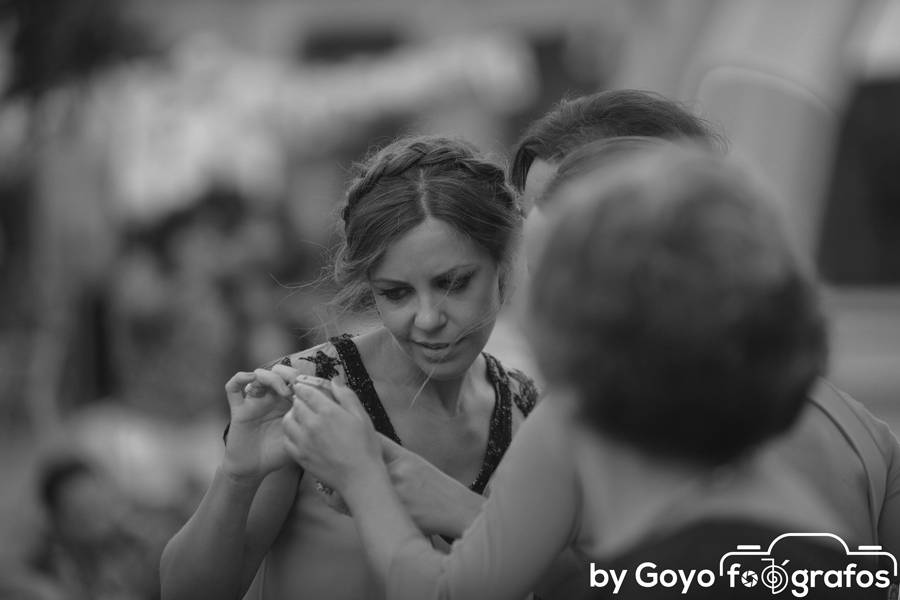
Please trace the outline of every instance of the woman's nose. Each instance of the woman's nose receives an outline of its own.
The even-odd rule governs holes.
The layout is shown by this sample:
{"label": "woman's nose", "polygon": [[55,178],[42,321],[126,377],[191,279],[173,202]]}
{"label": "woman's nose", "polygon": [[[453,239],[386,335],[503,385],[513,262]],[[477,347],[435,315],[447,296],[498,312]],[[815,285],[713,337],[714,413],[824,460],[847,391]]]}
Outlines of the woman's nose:
{"label": "woman's nose", "polygon": [[425,331],[430,331],[440,328],[446,321],[446,317],[443,309],[442,302],[427,298],[421,300],[417,308],[414,320],[414,325],[419,329]]}

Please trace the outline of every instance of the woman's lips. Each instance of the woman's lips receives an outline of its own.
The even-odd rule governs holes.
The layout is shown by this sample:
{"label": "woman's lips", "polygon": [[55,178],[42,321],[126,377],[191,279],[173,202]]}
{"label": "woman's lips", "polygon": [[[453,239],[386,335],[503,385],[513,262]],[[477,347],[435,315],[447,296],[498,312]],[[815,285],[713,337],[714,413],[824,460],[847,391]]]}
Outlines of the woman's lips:
{"label": "woman's lips", "polygon": [[449,343],[432,343],[416,341],[413,341],[413,343],[423,348],[430,350],[443,350],[448,348],[452,345]]}

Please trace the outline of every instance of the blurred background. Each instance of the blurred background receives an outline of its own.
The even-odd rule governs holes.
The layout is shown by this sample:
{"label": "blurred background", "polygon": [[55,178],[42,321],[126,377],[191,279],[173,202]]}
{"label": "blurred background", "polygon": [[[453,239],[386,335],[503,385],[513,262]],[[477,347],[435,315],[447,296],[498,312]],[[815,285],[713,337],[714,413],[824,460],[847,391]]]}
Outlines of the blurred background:
{"label": "blurred background", "polygon": [[[832,379],[899,431],[900,408],[900,0],[883,0],[255,0],[6,0],[0,3],[0,370],[0,598],[154,598],[158,551],[194,508],[218,461],[227,409],[221,388],[230,375],[322,341],[347,327],[318,309],[331,291],[319,282],[334,238],[336,214],[350,166],[371,148],[405,132],[443,132],[467,137],[505,162],[524,127],[562,98],[619,86],[653,90],[683,102],[713,123],[730,141],[730,150],[755,165],[777,193],[799,252],[821,273],[833,326]],[[504,314],[490,349],[515,366],[515,341],[504,337],[511,318]]]}

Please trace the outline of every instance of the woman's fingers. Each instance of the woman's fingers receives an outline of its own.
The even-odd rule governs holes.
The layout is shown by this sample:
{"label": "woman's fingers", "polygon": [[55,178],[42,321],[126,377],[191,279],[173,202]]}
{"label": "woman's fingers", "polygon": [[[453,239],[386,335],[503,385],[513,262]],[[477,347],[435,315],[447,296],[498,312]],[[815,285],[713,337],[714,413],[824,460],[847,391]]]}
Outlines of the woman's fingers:
{"label": "woman's fingers", "polygon": [[305,449],[307,449],[309,436],[309,426],[316,418],[316,414],[312,411],[301,401],[294,397],[292,408],[282,417],[282,427],[286,449],[295,461],[300,462],[307,456]]}
{"label": "woman's fingers", "polygon": [[332,391],[335,398],[339,404],[356,416],[363,419],[368,419],[368,414],[355,392],[347,386],[342,381],[336,380],[332,380]]}
{"label": "woman's fingers", "polygon": [[289,384],[299,373],[296,369],[282,364],[276,364],[270,369],[258,368],[251,372],[238,372],[227,382],[225,387],[230,403],[239,402],[247,397],[258,398],[264,397],[270,390],[283,397],[289,397],[293,394]]}
{"label": "woman's fingers", "polygon": [[271,367],[270,371],[278,375],[289,385],[301,372],[290,366],[279,363]]}
{"label": "woman's fingers", "polygon": [[245,388],[256,380],[256,375],[252,372],[238,372],[228,380],[225,386],[226,395],[230,404],[240,403],[245,398]]}
{"label": "woman's fingers", "polygon": [[298,378],[293,387],[295,396],[300,399],[305,408],[315,413],[327,413],[329,410],[340,409],[333,395],[331,390],[322,385],[315,382],[309,382],[302,378]]}
{"label": "woman's fingers", "polygon": [[292,401],[292,407],[285,416],[285,427],[289,426],[294,434],[299,435],[303,435],[307,425],[314,423],[317,415],[307,404],[295,396]]}
{"label": "woman's fingers", "polygon": [[251,372],[238,372],[226,383],[225,388],[229,404],[233,407],[241,406],[248,398],[261,399],[273,393],[283,398],[289,398],[293,395],[291,388],[284,376],[295,377],[295,371],[289,367],[283,367],[277,372],[262,368],[258,368]]}
{"label": "woman's fingers", "polygon": [[[259,368],[254,371],[256,378],[256,382],[276,392],[279,396],[286,397],[292,396],[290,388],[284,379],[277,373],[264,369]],[[251,394],[257,397],[256,394]]]}

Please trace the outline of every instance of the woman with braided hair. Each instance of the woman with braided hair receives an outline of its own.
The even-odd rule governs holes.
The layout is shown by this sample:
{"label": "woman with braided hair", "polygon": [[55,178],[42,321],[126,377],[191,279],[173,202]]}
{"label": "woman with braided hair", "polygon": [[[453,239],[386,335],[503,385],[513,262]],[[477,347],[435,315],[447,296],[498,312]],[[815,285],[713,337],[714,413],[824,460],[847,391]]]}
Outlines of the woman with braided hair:
{"label": "woman with braided hair", "polygon": [[341,289],[333,302],[345,310],[376,310],[382,325],[357,337],[341,334],[323,345],[286,357],[270,368],[238,373],[225,386],[232,414],[223,459],[198,510],[167,546],[161,561],[162,598],[241,598],[256,576],[253,593],[262,598],[358,599],[383,597],[382,585],[374,578],[352,518],[339,510],[342,501],[323,483],[292,460],[285,449],[281,419],[291,407],[292,384],[297,377],[319,377],[355,391],[380,437],[397,492],[417,524],[439,546],[460,535],[480,510],[486,486],[516,430],[537,399],[533,381],[483,351],[506,293],[522,215],[505,181],[505,172],[464,142],[438,137],[419,137],[396,140],[360,166],[343,210],[343,240],[334,264],[334,276]]}

